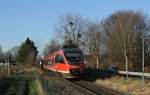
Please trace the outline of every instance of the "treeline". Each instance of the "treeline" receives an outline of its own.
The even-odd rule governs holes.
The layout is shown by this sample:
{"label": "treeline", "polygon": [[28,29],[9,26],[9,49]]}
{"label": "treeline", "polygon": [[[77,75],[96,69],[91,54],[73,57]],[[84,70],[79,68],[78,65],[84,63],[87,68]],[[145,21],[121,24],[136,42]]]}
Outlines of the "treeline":
{"label": "treeline", "polygon": [[30,65],[30,66],[34,64],[36,60],[37,54],[38,54],[37,47],[35,47],[34,42],[28,38],[19,46],[16,46],[8,50],[7,52],[3,52],[1,45],[0,48],[0,60],[2,63],[11,62],[9,63],[14,63],[14,62],[18,64],[25,65]]}
{"label": "treeline", "polygon": [[68,39],[72,40],[77,43],[84,52],[86,58],[88,63],[87,65],[90,67],[99,68],[106,68],[109,66],[115,66],[119,68],[120,70],[124,70],[127,69],[131,71],[141,71],[142,69],[142,61],[144,57],[145,68],[146,72],[150,66],[150,60],[149,62],[150,54],[150,18],[142,12],[140,11],[136,11],[128,10],[126,11],[119,11],[109,15],[109,16],[104,19],[100,21],[92,21],[88,19],[83,18],[81,15],[72,13],[66,14],[60,17],[58,23],[55,28],[56,38],[47,45],[44,50],[44,54],[54,51],[59,45],[58,40],[65,41],[63,40]]}
{"label": "treeline", "polygon": [[16,61],[14,59],[16,58],[17,52],[19,47],[17,46],[15,46],[11,48],[5,52],[3,50],[1,45],[0,48],[0,63],[4,63],[8,62],[10,58],[14,61]]}

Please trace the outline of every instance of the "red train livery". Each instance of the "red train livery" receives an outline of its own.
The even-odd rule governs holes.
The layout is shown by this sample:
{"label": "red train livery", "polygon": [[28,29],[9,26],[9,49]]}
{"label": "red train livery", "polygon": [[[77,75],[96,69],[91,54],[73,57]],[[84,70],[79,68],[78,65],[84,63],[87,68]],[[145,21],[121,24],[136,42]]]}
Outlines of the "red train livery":
{"label": "red train livery", "polygon": [[82,74],[84,74],[85,67],[84,63],[84,59],[82,51],[78,48],[63,48],[49,55],[44,57],[43,59],[44,63],[43,62],[42,66],[44,69],[60,73],[64,78],[80,78]]}

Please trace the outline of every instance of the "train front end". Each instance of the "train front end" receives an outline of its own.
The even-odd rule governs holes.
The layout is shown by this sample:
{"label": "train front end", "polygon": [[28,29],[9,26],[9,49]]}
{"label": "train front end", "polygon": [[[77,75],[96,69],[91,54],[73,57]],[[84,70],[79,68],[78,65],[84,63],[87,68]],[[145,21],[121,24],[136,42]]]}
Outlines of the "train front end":
{"label": "train front end", "polygon": [[66,64],[68,68],[69,71],[70,72],[63,77],[67,78],[81,78],[85,71],[85,67],[83,54],[81,50],[78,48],[70,48],[72,49],[68,48],[70,49],[64,49],[65,58],[67,62],[66,63],[68,64]]}

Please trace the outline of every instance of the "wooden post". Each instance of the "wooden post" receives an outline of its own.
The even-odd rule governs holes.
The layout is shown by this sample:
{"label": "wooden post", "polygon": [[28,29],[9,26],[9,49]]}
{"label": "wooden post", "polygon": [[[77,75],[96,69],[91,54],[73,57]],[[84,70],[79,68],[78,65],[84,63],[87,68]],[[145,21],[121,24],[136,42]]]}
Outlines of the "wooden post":
{"label": "wooden post", "polygon": [[9,62],[9,60],[7,64],[8,76],[10,73]]}

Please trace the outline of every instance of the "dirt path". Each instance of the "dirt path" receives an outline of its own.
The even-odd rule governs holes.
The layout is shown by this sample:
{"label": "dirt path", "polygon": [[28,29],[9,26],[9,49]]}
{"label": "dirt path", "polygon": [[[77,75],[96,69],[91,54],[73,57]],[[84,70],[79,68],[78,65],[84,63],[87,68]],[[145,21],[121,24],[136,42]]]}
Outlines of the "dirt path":
{"label": "dirt path", "polygon": [[41,82],[37,80],[36,79],[37,87],[38,95],[46,95],[42,87],[41,86]]}

